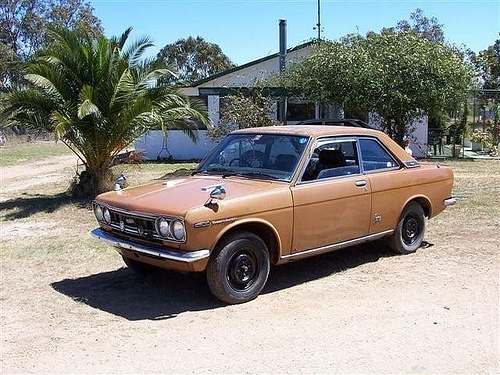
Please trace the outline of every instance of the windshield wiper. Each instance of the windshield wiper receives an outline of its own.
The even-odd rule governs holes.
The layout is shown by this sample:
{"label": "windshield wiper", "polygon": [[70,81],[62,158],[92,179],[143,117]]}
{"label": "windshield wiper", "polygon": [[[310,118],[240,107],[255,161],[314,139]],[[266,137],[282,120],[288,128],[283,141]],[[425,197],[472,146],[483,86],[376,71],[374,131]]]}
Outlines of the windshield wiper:
{"label": "windshield wiper", "polygon": [[212,169],[205,169],[194,171],[190,175],[194,175],[202,173],[207,174],[216,174],[221,173],[221,177],[224,178],[235,176],[250,178],[259,178],[277,180],[283,180],[278,177],[261,172],[255,172],[257,171],[249,172],[238,172],[224,168],[214,168]]}
{"label": "windshield wiper", "polygon": [[277,180],[281,180],[281,179],[275,176],[261,172],[257,172],[253,171],[255,172],[247,172],[233,173],[228,175],[234,175],[243,177],[247,177],[252,178],[252,177],[268,179]]}

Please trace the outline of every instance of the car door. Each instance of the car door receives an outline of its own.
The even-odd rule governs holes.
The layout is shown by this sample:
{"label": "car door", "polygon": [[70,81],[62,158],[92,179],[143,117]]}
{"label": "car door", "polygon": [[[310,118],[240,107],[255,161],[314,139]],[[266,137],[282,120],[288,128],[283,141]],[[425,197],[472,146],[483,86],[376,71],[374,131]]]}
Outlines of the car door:
{"label": "car door", "polygon": [[337,137],[319,140],[314,146],[308,161],[297,182],[291,189],[294,207],[294,227],[292,253],[311,250],[367,235],[369,230],[371,204],[370,183],[361,173],[356,138]]}
{"label": "car door", "polygon": [[377,234],[394,228],[401,212],[401,209],[407,196],[405,189],[408,179],[402,175],[399,164],[396,159],[389,151],[378,139],[370,137],[360,137],[358,140],[362,167],[365,177],[369,181],[372,192],[372,219],[370,225],[370,234]]}

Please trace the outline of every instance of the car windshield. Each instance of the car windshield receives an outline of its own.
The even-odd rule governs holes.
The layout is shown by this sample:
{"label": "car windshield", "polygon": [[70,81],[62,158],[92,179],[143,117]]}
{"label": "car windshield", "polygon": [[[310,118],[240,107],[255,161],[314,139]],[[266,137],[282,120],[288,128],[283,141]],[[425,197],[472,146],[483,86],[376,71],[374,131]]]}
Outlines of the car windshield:
{"label": "car windshield", "polygon": [[198,167],[194,174],[219,174],[223,177],[238,176],[250,178],[290,181],[308,141],[309,137],[278,134],[257,134],[235,134],[227,136]]}

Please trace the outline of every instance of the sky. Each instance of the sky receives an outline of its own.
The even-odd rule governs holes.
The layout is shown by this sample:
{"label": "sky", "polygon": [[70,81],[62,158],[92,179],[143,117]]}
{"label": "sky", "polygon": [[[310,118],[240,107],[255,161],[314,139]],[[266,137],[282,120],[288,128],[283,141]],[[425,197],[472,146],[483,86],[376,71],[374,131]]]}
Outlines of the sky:
{"label": "sky", "polygon": [[[218,44],[229,58],[238,65],[278,52],[278,19],[287,19],[287,31],[288,47],[293,47],[316,36],[316,32],[313,28],[317,21],[317,0],[120,0],[90,0],[96,14],[101,20],[107,36],[119,35],[129,26],[133,27],[132,38],[138,38],[148,34],[156,44],[147,54],[154,55],[165,45],[190,36],[200,36],[210,42]],[[358,0],[347,1],[331,0],[321,0],[321,20],[324,38],[335,39],[349,33],[359,33],[363,35],[369,30],[378,31],[384,27],[395,26],[400,19],[409,19],[411,13],[418,8],[422,9],[427,17],[436,17],[444,26],[445,37],[451,44],[464,45],[476,52],[486,48],[499,38],[500,24],[500,1],[496,0],[468,1],[460,0],[412,1],[384,0],[380,1]]]}

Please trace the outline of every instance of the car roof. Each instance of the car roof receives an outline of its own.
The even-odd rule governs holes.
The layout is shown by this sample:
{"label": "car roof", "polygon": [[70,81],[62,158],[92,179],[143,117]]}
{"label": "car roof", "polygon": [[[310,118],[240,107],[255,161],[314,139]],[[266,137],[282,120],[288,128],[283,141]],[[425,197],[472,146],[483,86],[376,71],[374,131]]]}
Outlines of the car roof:
{"label": "car roof", "polygon": [[357,127],[341,126],[317,125],[284,125],[282,126],[277,126],[261,127],[241,129],[233,132],[233,134],[249,133],[254,134],[284,134],[304,136],[311,136],[315,137],[322,136],[357,135],[364,135],[379,136],[382,132],[375,130]]}

